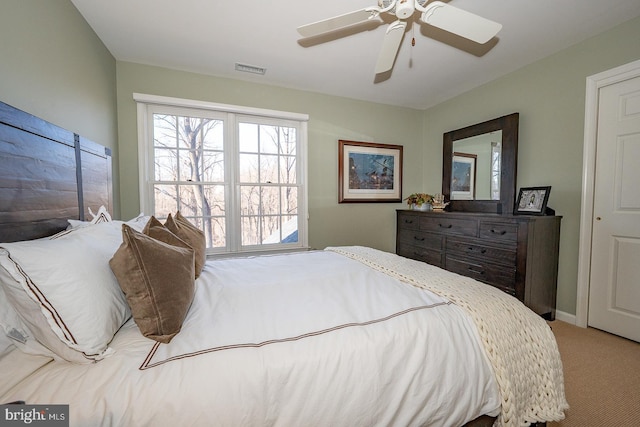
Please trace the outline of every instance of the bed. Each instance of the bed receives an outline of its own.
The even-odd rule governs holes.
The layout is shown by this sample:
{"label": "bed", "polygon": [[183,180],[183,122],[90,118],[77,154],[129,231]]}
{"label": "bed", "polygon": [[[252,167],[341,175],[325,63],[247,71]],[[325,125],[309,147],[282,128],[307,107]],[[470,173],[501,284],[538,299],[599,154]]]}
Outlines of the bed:
{"label": "bed", "polygon": [[[111,153],[97,144],[0,102],[0,403],[21,402],[44,405],[69,405],[69,424],[75,426],[219,426],[474,426],[489,425],[521,426],[563,419],[567,406],[557,345],[547,323],[515,299],[491,287],[432,266],[367,247],[331,247],[324,250],[264,256],[198,260],[197,235],[178,213],[164,221],[143,215],[124,221],[111,219]],[[132,265],[132,258],[144,266],[144,275]],[[153,249],[135,252],[143,243]],[[185,245],[172,242],[177,235]]]}

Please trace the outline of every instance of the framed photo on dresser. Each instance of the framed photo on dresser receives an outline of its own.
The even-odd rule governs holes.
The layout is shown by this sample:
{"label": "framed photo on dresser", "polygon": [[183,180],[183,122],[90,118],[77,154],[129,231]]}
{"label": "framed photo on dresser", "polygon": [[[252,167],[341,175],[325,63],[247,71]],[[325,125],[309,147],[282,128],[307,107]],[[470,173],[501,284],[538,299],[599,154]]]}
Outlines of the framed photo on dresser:
{"label": "framed photo on dresser", "polygon": [[536,215],[546,215],[548,198],[551,190],[551,186],[546,186],[542,187],[524,187],[520,189],[513,214]]}

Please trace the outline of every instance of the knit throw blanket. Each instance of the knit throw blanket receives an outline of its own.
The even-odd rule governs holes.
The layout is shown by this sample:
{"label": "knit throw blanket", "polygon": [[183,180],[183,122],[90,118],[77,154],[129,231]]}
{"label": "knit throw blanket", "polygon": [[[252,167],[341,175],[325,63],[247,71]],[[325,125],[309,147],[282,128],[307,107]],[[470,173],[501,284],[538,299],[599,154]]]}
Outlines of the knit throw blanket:
{"label": "knit throw blanket", "polygon": [[525,426],[537,422],[559,421],[564,418],[564,410],[568,409],[564,388],[562,365],[555,337],[545,320],[526,307],[515,298],[496,288],[431,265],[367,247],[330,247],[326,249],[354,259],[411,285],[431,291],[451,301],[466,311],[473,320],[485,350],[494,370],[502,401],[501,412],[494,426]]}

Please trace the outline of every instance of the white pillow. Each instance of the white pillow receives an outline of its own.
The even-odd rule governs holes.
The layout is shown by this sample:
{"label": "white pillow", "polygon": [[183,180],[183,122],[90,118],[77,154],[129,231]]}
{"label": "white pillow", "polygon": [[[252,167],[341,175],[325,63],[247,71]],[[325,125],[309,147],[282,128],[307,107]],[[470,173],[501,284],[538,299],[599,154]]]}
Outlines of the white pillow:
{"label": "white pillow", "polygon": [[9,352],[15,347],[13,343],[5,334],[3,329],[0,333],[0,359],[1,357]]}
{"label": "white pillow", "polygon": [[10,305],[1,286],[0,288],[0,358],[9,352],[14,348],[14,344],[8,335],[11,330],[15,328],[18,334],[24,333],[21,323],[14,310]]}
{"label": "white pillow", "polygon": [[140,213],[138,216],[127,221],[126,222],[127,225],[139,232],[142,232],[149,220],[150,220],[151,216],[147,215],[144,215],[144,213]]}
{"label": "white pillow", "polygon": [[101,359],[113,352],[107,346],[119,328],[131,315],[124,295],[108,263],[122,242],[121,221],[112,221],[64,231],[49,238],[23,242],[0,244],[0,267],[5,270],[0,279],[8,300],[38,341],[61,358],[74,362],[86,363]]}
{"label": "white pillow", "polygon": [[69,226],[70,228],[83,227],[95,224],[113,221],[108,211],[104,205],[99,207],[97,214],[93,213],[90,207],[88,208],[89,212],[93,219],[89,221],[83,221],[72,219],[68,219]]}
{"label": "white pillow", "polygon": [[[105,207],[101,206],[99,209],[97,214],[95,214],[89,209],[90,213],[94,218],[90,221],[83,221],[71,219],[68,219],[69,226],[68,229],[88,226],[105,222],[111,222],[112,219]],[[126,224],[138,231],[141,232],[151,217],[142,213],[126,222]]]}
{"label": "white pillow", "polygon": [[[17,347],[25,353],[40,355],[46,355],[50,357],[55,357],[55,354],[44,347],[37,341],[27,326],[21,321],[20,317],[10,303],[4,288],[0,285],[0,358]],[[12,280],[4,268],[0,267],[0,283],[8,280]]]}
{"label": "white pillow", "polygon": [[[38,340],[18,314],[10,302],[4,287],[0,285],[0,327],[2,334],[0,341],[11,344],[4,352],[0,352],[0,356],[9,352],[16,347],[23,353],[62,360],[79,361],[86,363],[92,359],[79,358],[80,353],[68,347],[53,334],[45,317],[39,313],[35,314],[28,323],[34,325],[38,331],[45,331],[42,342]],[[0,266],[0,284],[14,281],[5,269]],[[28,297],[22,291],[17,291],[19,300],[27,305],[26,312],[32,308],[32,304]],[[0,257],[3,250],[0,248]]]}

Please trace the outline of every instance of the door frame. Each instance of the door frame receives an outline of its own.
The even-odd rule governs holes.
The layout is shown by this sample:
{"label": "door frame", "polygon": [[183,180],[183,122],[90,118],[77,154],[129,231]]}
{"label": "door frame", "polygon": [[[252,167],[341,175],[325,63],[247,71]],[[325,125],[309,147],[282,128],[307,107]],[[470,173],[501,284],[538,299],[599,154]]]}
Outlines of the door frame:
{"label": "door frame", "polygon": [[583,160],[582,194],[578,265],[576,315],[576,325],[587,328],[588,323],[588,317],[591,259],[593,213],[597,135],[597,124],[600,88],[640,76],[640,59],[621,66],[587,77],[586,84],[585,117]]}

